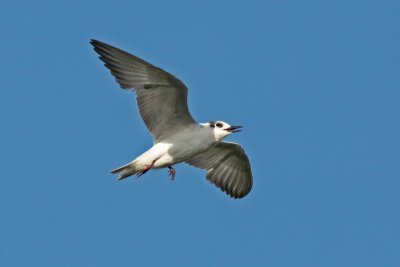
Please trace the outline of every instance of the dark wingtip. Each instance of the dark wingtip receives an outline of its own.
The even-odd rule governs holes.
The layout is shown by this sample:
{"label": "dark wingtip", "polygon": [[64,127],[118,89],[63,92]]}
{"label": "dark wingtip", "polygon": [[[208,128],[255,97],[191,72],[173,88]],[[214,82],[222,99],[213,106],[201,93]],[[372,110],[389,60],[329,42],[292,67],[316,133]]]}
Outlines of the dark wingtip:
{"label": "dark wingtip", "polygon": [[90,43],[95,49],[100,47],[109,46],[103,42],[99,41],[95,39],[90,39],[89,43]]}

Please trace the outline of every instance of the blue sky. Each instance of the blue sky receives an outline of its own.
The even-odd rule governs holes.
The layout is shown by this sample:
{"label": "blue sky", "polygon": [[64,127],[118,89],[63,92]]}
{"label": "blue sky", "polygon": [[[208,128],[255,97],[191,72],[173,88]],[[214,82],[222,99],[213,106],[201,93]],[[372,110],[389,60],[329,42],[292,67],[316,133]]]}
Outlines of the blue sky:
{"label": "blue sky", "polygon": [[[0,164],[2,172],[0,182],[0,266],[395,266],[400,266],[399,162],[400,70],[400,30],[399,1],[158,1],[6,1],[0,10],[1,58],[0,75],[2,83],[0,94]],[[151,146],[152,140],[138,114],[133,94],[121,90],[99,60],[89,44],[92,37],[127,50],[178,76],[189,88],[189,103],[192,114],[200,122],[218,119],[245,126],[244,131],[228,139],[242,144],[250,158],[254,177],[253,191],[243,200],[232,200],[206,181],[204,171],[178,164],[176,180],[171,183],[166,170],[152,171],[140,178],[118,182],[108,171],[128,162]]]}

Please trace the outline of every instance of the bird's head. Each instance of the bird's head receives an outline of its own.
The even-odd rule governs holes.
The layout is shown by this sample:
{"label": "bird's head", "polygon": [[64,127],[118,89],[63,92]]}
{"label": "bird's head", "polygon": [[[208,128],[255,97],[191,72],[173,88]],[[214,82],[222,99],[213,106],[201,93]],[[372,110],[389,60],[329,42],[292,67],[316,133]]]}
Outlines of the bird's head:
{"label": "bird's head", "polygon": [[221,121],[210,121],[212,122],[208,122],[207,125],[213,131],[214,135],[214,136],[217,140],[221,140],[233,133],[236,133],[242,131],[239,129],[243,127],[241,126],[233,126],[228,124],[228,123]]}

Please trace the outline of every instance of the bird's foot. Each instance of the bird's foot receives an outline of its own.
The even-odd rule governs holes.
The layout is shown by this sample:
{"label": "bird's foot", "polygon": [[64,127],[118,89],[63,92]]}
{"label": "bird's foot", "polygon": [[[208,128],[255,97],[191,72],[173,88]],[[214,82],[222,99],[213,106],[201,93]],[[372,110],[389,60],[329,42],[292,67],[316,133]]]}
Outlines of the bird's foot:
{"label": "bird's foot", "polygon": [[147,165],[145,165],[145,167],[141,172],[137,173],[137,177],[139,177],[146,173],[148,171],[152,168],[155,162],[155,159],[151,164]]}
{"label": "bird's foot", "polygon": [[173,181],[175,177],[176,171],[172,166],[168,166],[169,170],[170,168],[169,172],[169,176],[171,180],[172,181]]}

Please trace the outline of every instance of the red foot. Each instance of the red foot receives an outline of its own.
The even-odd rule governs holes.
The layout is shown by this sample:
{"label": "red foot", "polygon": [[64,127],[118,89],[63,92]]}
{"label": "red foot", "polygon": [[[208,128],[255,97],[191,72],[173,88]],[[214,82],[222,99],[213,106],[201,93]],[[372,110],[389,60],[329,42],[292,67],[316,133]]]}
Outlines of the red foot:
{"label": "red foot", "polygon": [[169,175],[172,182],[173,181],[175,177],[176,171],[173,167],[169,166],[168,168],[170,169],[169,171]]}

